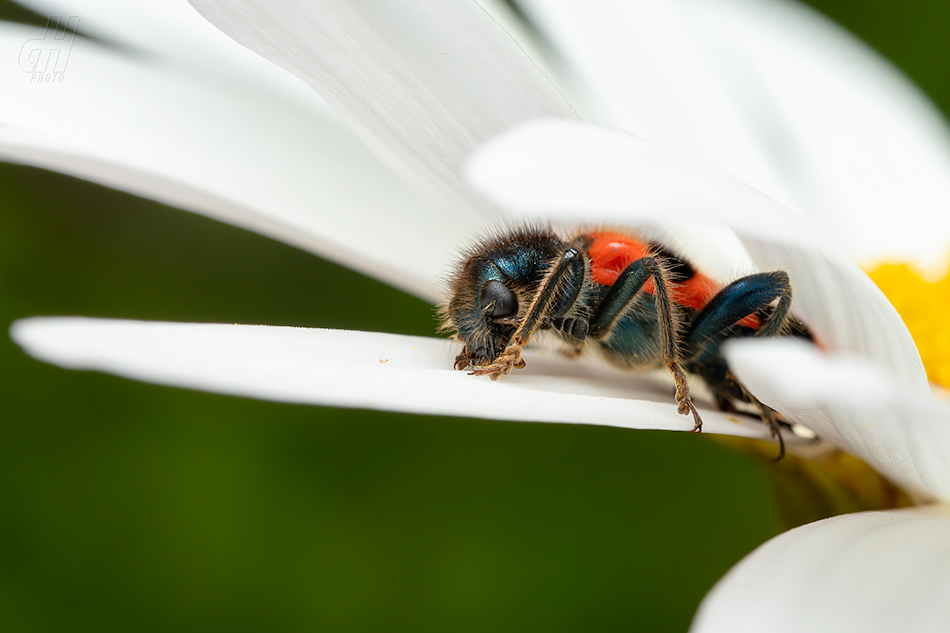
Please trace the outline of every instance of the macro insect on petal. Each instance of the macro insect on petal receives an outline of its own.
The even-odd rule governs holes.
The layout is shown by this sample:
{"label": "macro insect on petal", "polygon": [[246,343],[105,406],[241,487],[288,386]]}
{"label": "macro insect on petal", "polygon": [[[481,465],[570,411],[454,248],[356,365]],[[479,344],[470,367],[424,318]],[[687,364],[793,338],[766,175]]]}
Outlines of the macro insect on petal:
{"label": "macro insect on petal", "polygon": [[641,372],[666,366],[676,383],[675,397],[679,413],[693,416],[693,432],[701,432],[703,422],[691,399],[687,371],[706,382],[721,410],[744,413],[750,406],[780,443],[779,460],[785,453],[780,430],[781,416],[755,398],[732,374],[721,352],[722,343],[730,338],[787,335],[812,338],[805,325],[790,314],[792,290],[784,270],[748,275],[723,286],[695,269],[688,261],[665,246],[626,230],[582,229],[562,237],[549,228],[523,227],[486,238],[466,255],[450,282],[452,296],[443,311],[444,326],[464,345],[454,368],[494,379],[526,366],[520,352],[537,331],[550,331],[560,338],[566,354],[576,357],[589,349],[617,367]]}

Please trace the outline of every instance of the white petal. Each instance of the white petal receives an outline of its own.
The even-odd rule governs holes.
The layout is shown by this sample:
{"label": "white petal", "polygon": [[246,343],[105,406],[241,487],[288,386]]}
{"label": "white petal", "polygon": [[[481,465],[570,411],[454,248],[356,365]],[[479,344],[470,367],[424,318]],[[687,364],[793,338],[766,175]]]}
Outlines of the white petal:
{"label": "white petal", "polygon": [[734,567],[704,599],[691,628],[692,633],[827,632],[851,631],[874,632],[912,631],[919,633],[946,631],[950,615],[950,509],[939,506],[838,516],[797,528],[768,541]]}
{"label": "white petal", "polygon": [[214,24],[242,44],[310,82],[351,123],[380,155],[465,214],[485,205],[462,184],[458,172],[463,158],[479,143],[510,126],[535,117],[575,118],[570,106],[505,31],[475,2],[368,0],[243,0],[239,1],[193,0],[192,4]]}
{"label": "white petal", "polygon": [[43,38],[44,30],[2,23],[0,35],[0,158],[55,169],[231,222],[321,254],[433,301],[439,295],[438,275],[457,247],[448,236],[457,236],[476,221],[444,212],[426,199],[411,192],[378,161],[335,116],[328,116],[318,98],[290,100],[252,85],[216,80],[175,67],[118,54],[81,39],[75,41],[62,82],[36,86],[17,64],[18,54],[31,38]]}
{"label": "white petal", "polygon": [[894,256],[919,263],[934,272],[946,270],[950,227],[950,134],[942,116],[923,94],[886,61],[838,26],[801,4],[776,0],[686,0],[681,2],[594,0],[582,4],[565,0],[526,0],[520,2],[607,108],[606,122],[643,136],[652,142],[714,161],[807,217],[851,256],[866,262]]}
{"label": "white petal", "polygon": [[947,272],[950,236],[950,128],[937,107],[906,76],[851,34],[805,5],[783,0],[706,0],[683,2],[683,7],[711,65],[771,159],[795,197],[791,204],[852,257],[865,263],[895,258],[916,263],[936,275]]}
{"label": "white petal", "polygon": [[185,0],[20,0],[20,3],[45,16],[58,16],[61,24],[68,24],[82,34],[125,46],[127,54],[140,55],[144,52],[220,79],[229,78],[255,81],[262,90],[283,92],[286,98],[295,98],[299,93],[312,92],[298,79],[236,43],[210,24]]}
{"label": "white petal", "polygon": [[876,470],[922,498],[950,499],[950,404],[904,392],[886,372],[857,358],[823,355],[811,347],[792,340],[734,341],[725,349],[730,365],[740,378],[762,401],[807,426],[825,439],[864,459]]}
{"label": "white petal", "polygon": [[700,45],[683,20],[681,3],[658,1],[593,0],[582,3],[565,0],[527,0],[521,3],[572,68],[576,69],[580,81],[604,103],[604,123],[635,133],[664,147],[715,162],[775,195],[787,193],[780,174],[775,173],[753,134],[711,69]]}
{"label": "white petal", "polygon": [[822,345],[831,350],[862,356],[893,372],[894,380],[924,398],[930,393],[920,359],[908,330],[884,296],[857,266],[828,244],[814,228],[778,203],[717,168],[660,149],[635,136],[590,125],[550,121],[525,124],[483,146],[469,162],[467,176],[474,187],[496,203],[517,214],[568,221],[608,221],[631,224],[672,219],[682,224],[684,220],[725,223],[740,236],[759,270],[787,270],[795,290],[793,309],[813,330]]}
{"label": "white petal", "polygon": [[[73,369],[94,369],[145,381],[277,401],[521,421],[592,424],[644,429],[691,430],[691,420],[677,414],[669,383],[650,381],[532,351],[526,355],[527,368],[496,382],[467,375],[452,369],[457,348],[448,340],[388,334],[267,326],[161,323],[75,318],[36,318],[16,322],[10,332],[14,340],[39,359]],[[764,438],[768,435],[763,425],[751,419],[741,420],[707,408],[702,409],[706,432]]]}

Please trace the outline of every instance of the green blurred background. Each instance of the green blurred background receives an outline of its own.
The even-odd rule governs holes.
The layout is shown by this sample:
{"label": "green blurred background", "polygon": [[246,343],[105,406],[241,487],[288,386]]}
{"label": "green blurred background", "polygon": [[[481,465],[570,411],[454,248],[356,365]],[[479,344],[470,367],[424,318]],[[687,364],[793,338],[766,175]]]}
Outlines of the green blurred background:
{"label": "green blurred background", "polygon": [[[721,446],[707,437],[603,428],[526,425],[273,404],[139,384],[106,375],[70,372],[35,362],[5,337],[0,340],[0,619],[1,631],[548,631],[685,631],[702,596],[742,556],[784,528],[782,507],[771,491],[778,468]],[[0,324],[25,316],[71,314],[115,317],[336,327],[429,335],[435,330],[431,306],[343,268],[245,231],[98,186],[32,168],[0,164]],[[917,1],[876,3],[841,0],[811,3],[853,30],[908,72],[948,112],[950,98],[946,72],[950,3]],[[1,0],[0,18],[36,21],[36,17]]]}

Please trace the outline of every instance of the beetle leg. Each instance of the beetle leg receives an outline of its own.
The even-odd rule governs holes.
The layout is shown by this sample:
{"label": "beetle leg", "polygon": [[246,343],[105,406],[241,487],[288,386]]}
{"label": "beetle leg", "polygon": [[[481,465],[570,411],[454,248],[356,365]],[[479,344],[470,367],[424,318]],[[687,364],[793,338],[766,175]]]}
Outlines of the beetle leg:
{"label": "beetle leg", "polygon": [[755,332],[755,336],[774,336],[782,332],[788,321],[792,295],[792,291],[788,276],[783,270],[750,275],[737,280],[727,286],[714,296],[695,319],[687,347],[695,353],[690,363],[702,363],[716,355],[721,344],[728,336],[727,330],[739,321],[768,307],[777,300],[777,304],[768,318]]}
{"label": "beetle leg", "polygon": [[465,346],[460,354],[456,356],[454,365],[454,369],[458,370],[462,370],[468,368],[471,364],[471,354],[467,346]]}
{"label": "beetle leg", "polygon": [[524,368],[524,362],[521,358],[521,352],[535,330],[540,327],[558,298],[562,285],[572,272],[579,281],[571,292],[576,296],[580,291],[580,287],[583,281],[585,262],[579,250],[573,247],[567,249],[551,267],[547,275],[541,284],[525,314],[519,321],[517,328],[504,352],[491,364],[472,368],[471,375],[488,375],[493,380],[497,380],[500,376],[509,374],[513,368]]}
{"label": "beetle leg", "polygon": [[675,315],[670,301],[667,276],[664,270],[653,257],[644,257],[628,265],[613,284],[601,302],[589,325],[589,335],[595,339],[602,339],[607,336],[613,323],[622,315],[635,299],[648,279],[652,278],[655,286],[654,293],[659,328],[660,348],[662,360],[673,376],[676,386],[675,398],[678,405],[678,412],[684,415],[691,414],[694,422],[694,428],[689,432],[701,432],[703,423],[691,399],[687,377],[681,366],[678,351],[678,341]]}
{"label": "beetle leg", "polygon": [[761,419],[769,428],[771,437],[778,439],[779,447],[779,453],[773,461],[777,462],[783,459],[786,453],[784,440],[781,431],[781,427],[774,410],[761,402],[740,383],[736,382],[740,389],[753,405],[759,409]]}
{"label": "beetle leg", "polygon": [[[778,439],[779,449],[778,461],[785,456],[785,446],[776,412],[753,396],[725,366],[722,359],[716,360],[720,345],[729,335],[728,330],[739,321],[776,303],[770,315],[755,332],[755,336],[767,337],[780,334],[788,323],[792,292],[788,275],[783,270],[767,273],[753,274],[735,281],[724,288],[707,304],[695,320],[688,342],[689,349],[694,351],[694,356],[689,361],[692,366],[707,366],[711,363],[722,363],[726,373],[723,388],[729,393],[725,385],[732,385],[740,391],[742,395],[758,409],[760,418],[769,427],[772,437]],[[717,385],[712,385],[716,392]]]}

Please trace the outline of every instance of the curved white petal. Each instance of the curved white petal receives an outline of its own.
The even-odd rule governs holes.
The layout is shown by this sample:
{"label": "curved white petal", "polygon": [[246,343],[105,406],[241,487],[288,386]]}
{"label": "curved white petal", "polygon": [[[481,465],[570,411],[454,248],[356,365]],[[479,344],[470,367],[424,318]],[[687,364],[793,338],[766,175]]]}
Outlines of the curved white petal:
{"label": "curved white petal", "polygon": [[575,118],[572,108],[511,37],[474,1],[423,0],[412,2],[393,0],[242,0],[238,1],[192,0],[192,4],[215,25],[242,44],[308,81],[341,113],[382,157],[466,215],[485,206],[462,182],[458,172],[463,158],[479,143],[510,126],[535,117]]}
{"label": "curved white petal", "polygon": [[43,30],[0,23],[0,158],[51,168],[215,217],[268,235],[321,254],[433,301],[439,295],[439,275],[459,245],[445,238],[462,234],[478,220],[447,213],[397,180],[317,98],[291,100],[260,89],[258,85],[214,80],[178,67],[120,54],[77,38],[62,83],[35,86],[17,64],[18,53],[29,39],[43,36]]}
{"label": "curved white petal", "polygon": [[950,241],[950,128],[937,107],[901,72],[845,30],[803,4],[786,0],[693,0],[683,3],[689,24],[737,107],[793,194],[792,207],[818,226],[834,243],[860,262],[872,263],[891,258],[914,262],[935,274],[946,274]]}
{"label": "curved white petal", "polygon": [[[38,359],[74,369],[94,369],[145,381],[277,401],[521,421],[591,424],[646,429],[691,430],[691,420],[677,414],[670,383],[631,378],[611,370],[570,362],[554,355],[530,351],[525,356],[528,368],[496,382],[474,377],[452,369],[457,348],[448,340],[388,334],[266,326],[164,323],[75,318],[36,318],[16,322],[11,329],[12,338]],[[702,406],[705,431],[767,439],[766,427],[752,419],[741,420],[710,409]]]}
{"label": "curved white petal", "polygon": [[282,92],[285,98],[294,99],[304,96],[306,100],[312,101],[311,90],[298,79],[231,40],[208,22],[185,0],[18,0],[21,4],[44,16],[58,16],[61,24],[71,20],[70,25],[79,32],[125,48],[124,53],[140,57],[145,53],[176,64],[193,72],[200,72],[217,80],[226,79],[255,82],[261,90]]}
{"label": "curved white petal", "polygon": [[768,541],[734,567],[705,598],[690,629],[694,633],[779,633],[861,631],[865,633],[903,631],[921,633],[946,631],[950,613],[950,508],[938,506],[838,516],[797,528]]}
{"label": "curved white petal", "polygon": [[765,403],[806,425],[821,437],[864,459],[876,470],[922,498],[950,500],[950,404],[909,394],[900,388],[886,372],[857,358],[824,355],[809,346],[790,340],[750,341],[732,341],[726,349],[730,365],[742,381]]}
{"label": "curved white petal", "polygon": [[930,397],[925,375],[913,340],[894,308],[860,269],[830,245],[813,227],[778,203],[717,168],[680,157],[632,135],[584,124],[549,121],[525,124],[483,146],[471,159],[466,174],[474,187],[502,207],[520,215],[574,221],[609,221],[631,224],[672,219],[725,223],[740,236],[759,270],[787,270],[794,286],[794,309],[814,331],[822,345],[834,351],[859,355],[889,369],[900,384],[921,397]]}
{"label": "curved white petal", "polygon": [[570,0],[519,0],[576,74],[580,83],[603,102],[602,122],[637,134],[662,146],[717,163],[773,194],[785,194],[784,183],[771,167],[756,139],[731,100],[731,96],[718,81],[693,34],[686,28],[681,13],[682,3],[657,0],[630,1],[620,0],[597,0],[581,3]]}
{"label": "curved white petal", "polygon": [[699,0],[657,1],[594,0],[582,4],[568,0],[519,0],[590,89],[607,105],[606,123],[619,126],[662,146],[700,156],[717,163],[808,218],[853,257],[866,262],[897,256],[937,272],[946,270],[950,230],[950,133],[939,111],[901,73],[853,36],[806,6],[783,0]]}

